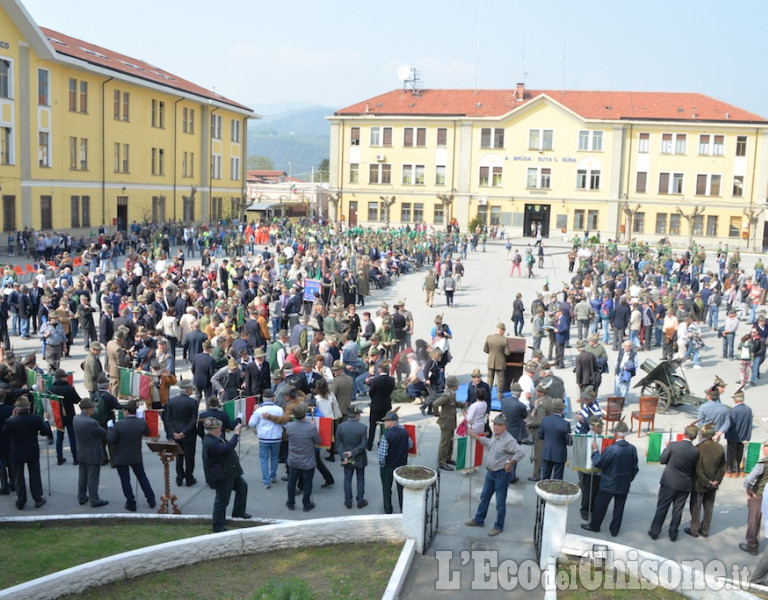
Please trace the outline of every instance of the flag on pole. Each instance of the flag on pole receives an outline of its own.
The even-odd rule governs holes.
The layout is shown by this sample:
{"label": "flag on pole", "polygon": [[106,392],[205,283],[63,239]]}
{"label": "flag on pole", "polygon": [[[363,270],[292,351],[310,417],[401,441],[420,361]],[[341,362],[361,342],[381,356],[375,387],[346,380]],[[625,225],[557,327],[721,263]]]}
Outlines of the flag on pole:
{"label": "flag on pole", "polygon": [[653,432],[648,434],[648,449],[646,455],[646,463],[659,462],[661,454],[666,448],[672,439],[672,434],[670,430],[665,432]]}
{"label": "flag on pole", "polygon": [[[37,372],[31,369],[27,369],[27,384],[30,389],[34,388],[37,382]],[[43,390],[38,390],[41,391]]]}
{"label": "flag on pole", "polygon": [[471,447],[469,445],[469,438],[466,436],[457,438],[457,448],[456,469],[462,469],[471,466],[480,466],[482,463],[484,446],[479,441],[475,440],[475,445],[473,451],[472,464],[468,465],[470,458],[467,456]]}
{"label": "flag on pole", "polygon": [[61,403],[59,400],[51,399],[50,401],[51,407],[51,411],[53,415],[55,425],[58,430],[63,431],[64,429],[63,421],[61,413]]}
{"label": "flag on pole", "polygon": [[744,465],[744,472],[749,473],[757,463],[760,458],[760,453],[762,444],[759,442],[750,442],[747,447],[747,450],[745,454]]}
{"label": "flag on pole", "polygon": [[131,377],[131,391],[130,396],[135,397],[133,398],[138,398],[140,394],[140,375],[138,371],[130,371]]}
{"label": "flag on pole", "polygon": [[139,398],[147,402],[151,402],[151,375],[144,373],[139,373]]}
{"label": "flag on pole", "polygon": [[333,419],[328,417],[314,417],[313,419],[314,423],[318,430],[321,440],[320,447],[329,449],[333,438]]}
{"label": "flag on pole", "polygon": [[131,395],[131,373],[130,369],[124,367],[120,367],[120,371],[119,376],[120,380],[119,385],[119,395],[127,397]]}
{"label": "flag on pole", "polygon": [[237,417],[237,415],[243,413],[243,406],[244,402],[243,398],[240,397],[224,402],[224,410],[229,417],[233,423]]}
{"label": "flag on pole", "polygon": [[144,412],[144,418],[147,424],[149,429],[149,433],[147,437],[155,438],[159,438],[159,411],[150,409],[146,409]]}
{"label": "flag on pole", "polygon": [[409,436],[412,441],[413,445],[411,449],[407,453],[415,455],[417,454],[416,429],[415,425],[411,424],[405,424],[404,427]]}
{"label": "flag on pole", "polygon": [[246,424],[250,421],[250,417],[251,417],[256,408],[256,396],[249,396],[245,398],[245,414],[244,421]]}

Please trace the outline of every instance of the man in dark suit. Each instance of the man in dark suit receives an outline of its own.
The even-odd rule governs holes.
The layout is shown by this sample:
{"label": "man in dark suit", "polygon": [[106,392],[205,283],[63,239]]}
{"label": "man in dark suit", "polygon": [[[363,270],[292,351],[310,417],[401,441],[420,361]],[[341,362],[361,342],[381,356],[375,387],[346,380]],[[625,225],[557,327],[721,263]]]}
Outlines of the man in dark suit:
{"label": "man in dark suit", "polygon": [[74,464],[78,465],[77,444],[77,440],[73,426],[73,421],[75,414],[75,405],[80,403],[81,399],[74,387],[70,386],[67,380],[68,375],[65,370],[57,369],[54,374],[54,380],[49,389],[50,393],[60,396],[61,417],[64,429],[57,432],[56,441],[57,464],[61,465],[67,461],[63,454],[64,430],[66,430],[70,444],[70,449],[72,453]]}
{"label": "man in dark suit", "polygon": [[191,363],[197,355],[202,352],[202,344],[208,339],[205,333],[201,332],[199,328],[199,321],[193,321],[190,326],[190,330],[187,334],[185,340],[188,359]]}
{"label": "man in dark suit", "polygon": [[191,369],[193,376],[193,383],[198,398],[204,397],[206,398],[212,395],[212,379],[215,373],[214,360],[211,355],[211,343],[207,340],[202,343],[202,352],[196,355],[191,361]]}
{"label": "man in dark suit", "polygon": [[244,368],[245,374],[246,396],[257,396],[259,402],[263,391],[267,389],[271,389],[271,384],[270,365],[265,359],[266,354],[261,347],[257,347],[254,353],[253,360],[249,362]]}
{"label": "man in dark suit", "polygon": [[610,526],[610,532],[613,537],[618,535],[623,517],[624,507],[631,483],[638,472],[638,461],[636,448],[625,440],[628,429],[626,424],[622,420],[614,428],[615,443],[610,446],[601,455],[596,441],[592,442],[592,462],[594,467],[602,470],[599,480],[599,489],[592,510],[591,520],[581,525],[584,530],[599,532],[609,504],[612,498],[614,502],[613,514]]}
{"label": "man in dark suit", "polygon": [[95,411],[95,405],[90,398],[85,398],[80,403],[81,412],[73,418],[73,423],[77,444],[79,468],[78,491],[78,501],[81,506],[90,500],[91,507],[99,507],[107,505],[108,501],[100,499],[98,492],[101,466],[105,456],[103,448],[103,440],[106,440],[107,433],[92,416]]}
{"label": "man in dark suit", "polygon": [[246,340],[252,351],[257,348],[262,348],[262,351],[266,344],[263,338],[260,324],[257,319],[257,312],[252,311],[248,320],[246,321],[244,326],[246,334]]}
{"label": "man in dark suit", "polygon": [[575,359],[575,369],[577,384],[582,392],[585,387],[594,385],[595,373],[597,368],[595,355],[586,350],[586,344],[582,339],[576,343],[576,347],[579,352]]}
{"label": "man in dark suit", "polygon": [[194,476],[196,443],[196,422],[199,402],[190,396],[193,386],[189,380],[183,380],[178,385],[181,390],[180,394],[169,399],[166,408],[167,416],[166,423],[170,430],[166,432],[167,438],[176,442],[182,449],[184,454],[176,457],[176,484],[180,487],[185,479],[189,488],[197,482]]}
{"label": "man in dark suit", "polygon": [[631,311],[627,303],[626,297],[622,297],[619,303],[615,303],[613,316],[611,322],[614,334],[613,349],[615,351],[619,350],[619,346],[623,343],[625,331],[629,323]]}
{"label": "man in dark suit", "polygon": [[484,345],[484,352],[488,354],[487,364],[488,376],[488,384],[489,388],[493,386],[496,380],[498,398],[501,398],[506,389],[505,374],[506,362],[510,352],[505,335],[505,324],[501,322],[497,324],[496,333],[488,336]]}
{"label": "man in dark suit", "polygon": [[369,395],[371,399],[370,405],[368,442],[367,449],[372,450],[376,431],[378,427],[378,424],[391,409],[391,395],[395,386],[395,378],[387,374],[389,373],[390,361],[386,360],[380,364],[380,374],[372,378],[369,390]]}
{"label": "man in dark suit", "polygon": [[678,442],[671,442],[660,456],[660,463],[666,465],[660,481],[660,487],[655,515],[647,535],[657,540],[670,505],[674,505],[669,530],[670,541],[676,541],[683,510],[687,498],[693,487],[699,455],[698,449],[692,445],[692,440],[696,439],[699,429],[695,426],[690,426],[685,429],[684,439]]}
{"label": "man in dark suit", "polygon": [[554,414],[543,418],[537,434],[538,438],[543,440],[542,461],[540,476],[541,480],[552,479],[563,479],[564,467],[567,457],[567,447],[570,442],[570,424],[563,418],[564,402],[556,398],[553,403]]}
{"label": "man in dark suit", "polygon": [[25,464],[29,473],[31,495],[35,502],[35,507],[39,508],[46,502],[43,493],[39,462],[39,448],[37,438],[39,434],[52,439],[52,433],[50,427],[40,416],[30,412],[31,405],[26,396],[21,396],[16,401],[12,416],[6,420],[3,430],[3,435],[9,440],[9,457],[13,467],[15,491],[17,495],[16,506],[19,510],[23,509],[27,499],[27,491],[24,470]]}
{"label": "man in dark suit", "polygon": [[336,431],[337,448],[341,457],[344,470],[344,483],[345,505],[348,509],[352,509],[352,478],[355,474],[357,483],[356,498],[358,508],[363,508],[368,505],[368,501],[364,499],[365,485],[365,478],[364,471],[367,464],[367,431],[365,425],[360,422],[360,416],[362,412],[359,407],[354,406],[349,409],[348,420],[340,424]]}
{"label": "man in dark suit", "polygon": [[315,385],[322,376],[313,370],[314,366],[314,361],[307,359],[301,362],[302,371],[294,375],[287,380],[294,385],[295,388],[307,395],[314,395]]}
{"label": "man in dark suit", "polygon": [[123,418],[109,427],[107,439],[109,445],[112,449],[112,460],[117,470],[126,500],[125,509],[134,512],[137,508],[136,500],[131,483],[130,470],[132,469],[144,494],[150,508],[154,508],[156,504],[156,497],[145,472],[142,457],[142,441],[144,437],[149,435],[149,428],[145,420],[136,418],[137,402],[131,399],[124,407]]}
{"label": "man in dark suit", "polygon": [[519,384],[516,382],[510,386],[511,395],[507,397],[502,397],[500,401],[500,409],[506,420],[507,426],[507,430],[518,443],[525,443],[528,439],[528,431],[525,422],[528,413],[524,404],[519,400],[519,394],[523,391]]}

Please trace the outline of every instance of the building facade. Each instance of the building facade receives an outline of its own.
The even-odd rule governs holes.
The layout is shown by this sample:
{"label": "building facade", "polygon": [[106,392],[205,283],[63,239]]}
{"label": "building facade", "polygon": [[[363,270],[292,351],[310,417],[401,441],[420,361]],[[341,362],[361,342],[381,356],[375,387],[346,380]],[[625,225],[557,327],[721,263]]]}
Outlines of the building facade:
{"label": "building facade", "polygon": [[30,227],[38,230],[91,228],[136,222],[203,221],[240,214],[245,206],[246,123],[254,115],[249,108],[149,64],[36,25],[21,3],[15,0],[0,0],[0,150],[1,227],[5,232]]}
{"label": "building facade", "polygon": [[331,190],[340,195],[337,217],[350,223],[371,226],[424,222],[440,226],[455,217],[463,226],[478,215],[487,225],[503,225],[515,235],[528,234],[541,223],[544,235],[590,231],[609,238],[654,240],[664,236],[682,244],[692,236],[700,241],[763,242],[766,203],[768,147],[768,120],[705,95],[684,93],[550,91],[528,90],[520,84],[513,90],[396,90],[337,111],[331,118]]}

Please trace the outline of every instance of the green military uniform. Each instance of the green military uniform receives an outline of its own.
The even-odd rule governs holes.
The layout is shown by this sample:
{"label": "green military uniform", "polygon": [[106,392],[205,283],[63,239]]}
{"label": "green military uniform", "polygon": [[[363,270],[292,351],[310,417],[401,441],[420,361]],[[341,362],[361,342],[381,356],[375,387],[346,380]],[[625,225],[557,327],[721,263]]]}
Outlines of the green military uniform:
{"label": "green military uniform", "polygon": [[437,422],[441,432],[438,454],[439,462],[441,467],[445,468],[452,459],[453,441],[453,436],[457,426],[457,403],[455,391],[450,389],[450,385],[447,383],[446,388],[443,394],[437,398],[432,405],[433,410],[438,414]]}

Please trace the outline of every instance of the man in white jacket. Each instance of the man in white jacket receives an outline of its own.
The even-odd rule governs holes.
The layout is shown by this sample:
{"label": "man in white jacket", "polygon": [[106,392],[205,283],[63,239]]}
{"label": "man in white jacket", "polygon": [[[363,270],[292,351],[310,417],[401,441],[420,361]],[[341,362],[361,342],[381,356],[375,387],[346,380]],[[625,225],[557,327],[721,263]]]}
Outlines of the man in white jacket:
{"label": "man in white jacket", "polygon": [[279,451],[284,427],[262,416],[266,413],[276,416],[283,416],[284,412],[282,408],[275,404],[273,390],[263,390],[262,395],[262,403],[253,413],[248,424],[255,432],[259,440],[259,454],[263,484],[266,489],[271,489],[271,484],[276,482]]}

